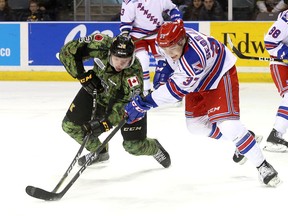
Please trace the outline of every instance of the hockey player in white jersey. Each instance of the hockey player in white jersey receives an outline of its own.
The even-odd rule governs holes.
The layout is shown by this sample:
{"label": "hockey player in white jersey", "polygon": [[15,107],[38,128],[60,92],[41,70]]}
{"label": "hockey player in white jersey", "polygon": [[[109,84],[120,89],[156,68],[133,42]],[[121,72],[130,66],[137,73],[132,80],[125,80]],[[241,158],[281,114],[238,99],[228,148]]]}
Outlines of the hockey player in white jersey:
{"label": "hockey player in white jersey", "polygon": [[139,59],[142,66],[143,71],[144,85],[144,93],[151,90],[150,77],[150,69],[149,71],[150,60],[149,51],[153,54],[157,64],[160,57],[155,48],[155,40],[157,32],[160,27],[164,21],[163,17],[163,13],[167,13],[172,21],[182,18],[182,15],[175,4],[173,4],[171,0],[123,0],[122,5],[120,17],[121,21],[120,28],[121,34],[126,34],[131,36],[135,43],[136,49],[136,55]]}
{"label": "hockey player in white jersey", "polygon": [[126,112],[129,117],[128,122],[132,123],[142,118],[148,110],[161,106],[168,103],[173,103],[182,98],[189,93],[195,94],[192,101],[186,100],[190,105],[191,118],[187,118],[187,127],[191,133],[200,134],[212,137],[221,134],[226,140],[230,140],[238,149],[258,170],[260,179],[265,184],[271,186],[275,186],[280,183],[278,173],[266,160],[260,148],[255,139],[242,123],[240,120],[239,99],[239,84],[235,65],[236,61],[236,57],[223,44],[212,37],[204,35],[192,29],[185,29],[182,20],[172,22],[168,22],[162,25],[158,33],[156,40],[173,72],[166,84],[162,85],[144,98],[137,97],[125,107]]}
{"label": "hockey player in white jersey", "polygon": [[[288,126],[288,82],[287,84],[288,76],[288,67],[287,63],[280,62],[276,61],[272,61],[270,64],[270,70],[272,78],[275,84],[282,99],[277,110],[276,117],[273,128],[270,134],[267,139],[267,143],[264,149],[269,151],[278,152],[288,152],[288,142],[281,137],[286,133]],[[288,10],[280,13],[276,22],[274,22],[268,31],[264,38],[265,46],[267,50],[271,57],[279,59],[288,59],[288,29],[287,25],[288,21]]]}

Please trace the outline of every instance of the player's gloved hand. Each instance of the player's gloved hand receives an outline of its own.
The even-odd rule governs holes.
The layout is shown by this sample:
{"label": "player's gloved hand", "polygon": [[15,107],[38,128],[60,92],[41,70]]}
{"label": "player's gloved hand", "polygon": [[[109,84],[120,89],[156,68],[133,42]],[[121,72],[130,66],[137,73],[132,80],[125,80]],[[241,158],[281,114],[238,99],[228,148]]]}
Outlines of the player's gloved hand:
{"label": "player's gloved hand", "polygon": [[109,131],[112,127],[112,125],[109,121],[104,119],[105,120],[91,120],[87,122],[82,125],[82,130],[86,133],[92,133],[96,136],[98,136],[104,132],[105,132]]}
{"label": "player's gloved hand", "polygon": [[181,12],[180,12],[177,10],[172,9],[174,10],[170,11],[170,18],[172,22],[179,20],[182,20],[182,16]]}
{"label": "player's gloved hand", "polygon": [[167,62],[163,60],[159,60],[158,64],[155,70],[155,73],[153,81],[153,88],[156,89],[160,86],[166,83],[170,76],[172,75],[173,71],[173,70]]}
{"label": "player's gloved hand", "polygon": [[97,76],[93,70],[90,70],[85,73],[79,75],[77,78],[80,82],[83,87],[89,94],[93,95],[94,88],[95,90],[96,88],[97,93],[101,93],[104,92],[105,88],[102,85],[100,78],[98,77]]}
{"label": "player's gloved hand", "polygon": [[125,106],[125,111],[127,118],[127,123],[130,124],[131,124],[140,120],[144,117],[146,113],[151,107],[152,106],[148,103],[143,101],[143,99],[138,95],[130,102]]}
{"label": "player's gloved hand", "polygon": [[287,47],[284,43],[280,49],[279,49],[277,54],[277,58],[282,59],[288,59],[288,45]]}

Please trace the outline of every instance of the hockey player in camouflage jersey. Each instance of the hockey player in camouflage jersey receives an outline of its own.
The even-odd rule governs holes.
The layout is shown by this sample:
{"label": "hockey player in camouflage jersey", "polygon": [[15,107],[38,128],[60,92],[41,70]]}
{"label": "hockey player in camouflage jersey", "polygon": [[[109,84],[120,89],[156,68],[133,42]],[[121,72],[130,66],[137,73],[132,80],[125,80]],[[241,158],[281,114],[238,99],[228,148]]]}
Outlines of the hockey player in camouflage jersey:
{"label": "hockey player in camouflage jersey", "polygon": [[[63,130],[81,145],[84,137],[87,132],[92,132],[90,139],[85,147],[90,153],[80,158],[78,164],[83,165],[91,154],[97,150],[101,142],[98,138],[102,133],[108,131],[122,120],[125,115],[124,106],[136,95],[143,96],[143,84],[142,69],[139,60],[135,57],[133,41],[129,38],[122,36],[112,38],[103,34],[95,34],[86,37],[71,41],[64,45],[60,52],[60,60],[69,74],[80,81],[82,87],[72,102],[63,120],[62,125]],[[147,116],[141,120],[132,124],[126,124],[121,128],[121,132],[123,139],[123,146],[126,151],[134,155],[151,155],[165,168],[170,167],[170,156],[156,139],[147,138]],[[104,161],[109,159],[108,144],[100,153],[93,163]],[[82,61],[93,59],[94,63],[93,69],[86,72]],[[97,95],[96,102],[96,113],[92,121],[91,119],[93,104],[93,93],[96,88]],[[132,129],[137,128],[137,130]]]}

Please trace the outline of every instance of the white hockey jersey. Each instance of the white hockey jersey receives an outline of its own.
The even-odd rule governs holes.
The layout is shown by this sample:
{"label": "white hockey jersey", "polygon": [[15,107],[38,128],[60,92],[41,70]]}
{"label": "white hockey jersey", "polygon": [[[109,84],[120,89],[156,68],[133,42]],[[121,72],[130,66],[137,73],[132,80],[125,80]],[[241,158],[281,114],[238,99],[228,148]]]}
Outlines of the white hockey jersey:
{"label": "white hockey jersey", "polygon": [[[264,40],[266,49],[270,55],[272,57],[280,59],[287,59],[288,53],[288,10],[285,10],[279,14],[277,19],[272,25],[264,37]],[[280,64],[285,65],[287,64],[279,62],[273,61],[271,61],[270,64]]]}
{"label": "white hockey jersey", "polygon": [[121,18],[120,30],[121,32],[125,31],[129,31],[131,36],[138,38],[154,33],[153,37],[146,38],[148,39],[155,38],[157,31],[164,22],[163,16],[163,12],[166,12],[171,18],[173,21],[173,18],[181,18],[182,16],[177,7],[171,0],[123,0],[122,5],[120,18]]}
{"label": "white hockey jersey", "polygon": [[237,59],[226,46],[212,37],[208,36],[189,28],[186,28],[186,34],[188,38],[188,43],[184,49],[184,53],[178,61],[174,62],[170,57],[165,55],[164,51],[159,48],[160,51],[165,57],[174,72],[166,84],[161,86],[150,94],[157,106],[161,106],[163,104],[176,102],[190,92],[195,92],[216,89],[220,80],[225,73],[235,65]]}

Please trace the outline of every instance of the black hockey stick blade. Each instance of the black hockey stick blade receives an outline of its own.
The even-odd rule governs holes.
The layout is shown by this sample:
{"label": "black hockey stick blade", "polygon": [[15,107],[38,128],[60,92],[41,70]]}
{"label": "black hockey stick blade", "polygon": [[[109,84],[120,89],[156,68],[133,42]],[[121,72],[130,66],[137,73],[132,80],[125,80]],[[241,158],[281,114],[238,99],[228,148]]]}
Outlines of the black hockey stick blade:
{"label": "black hockey stick blade", "polygon": [[127,120],[125,117],[111,132],[106,138],[103,142],[99,149],[97,150],[95,154],[92,155],[78,171],[70,181],[61,192],[57,193],[53,192],[49,192],[40,188],[29,186],[26,187],[26,193],[32,197],[48,201],[53,201],[60,200],[66,193],[69,189],[84,171],[91,162],[96,156],[97,158],[100,151],[114,136],[118,131],[120,129],[126,124]]}
{"label": "black hockey stick blade", "polygon": [[227,38],[227,40],[229,45],[234,53],[235,53],[238,58],[243,59],[251,60],[264,61],[269,61],[267,62],[274,61],[288,63],[288,60],[286,59],[280,59],[269,57],[261,57],[251,56],[247,56],[242,53],[236,48],[232,42],[230,37],[228,33]]}
{"label": "black hockey stick blade", "polygon": [[[60,180],[51,193],[42,189],[31,186],[27,186],[26,189],[25,188],[27,194],[33,197],[46,200],[56,200],[61,198],[64,194],[63,195],[60,193],[56,193],[57,191],[63,183],[73,168],[80,156],[83,150],[90,138],[91,134],[92,133],[87,133],[89,134],[86,134],[83,140],[83,142],[74,158],[73,159],[68,168],[65,172]],[[93,106],[91,118],[92,121],[95,117],[97,106],[96,102],[97,94],[96,88],[93,92]]]}
{"label": "black hockey stick blade", "polygon": [[40,188],[35,187],[31,186],[27,186],[26,189],[26,193],[32,197],[48,201],[55,201],[61,199],[64,194],[58,193],[49,192]]}

